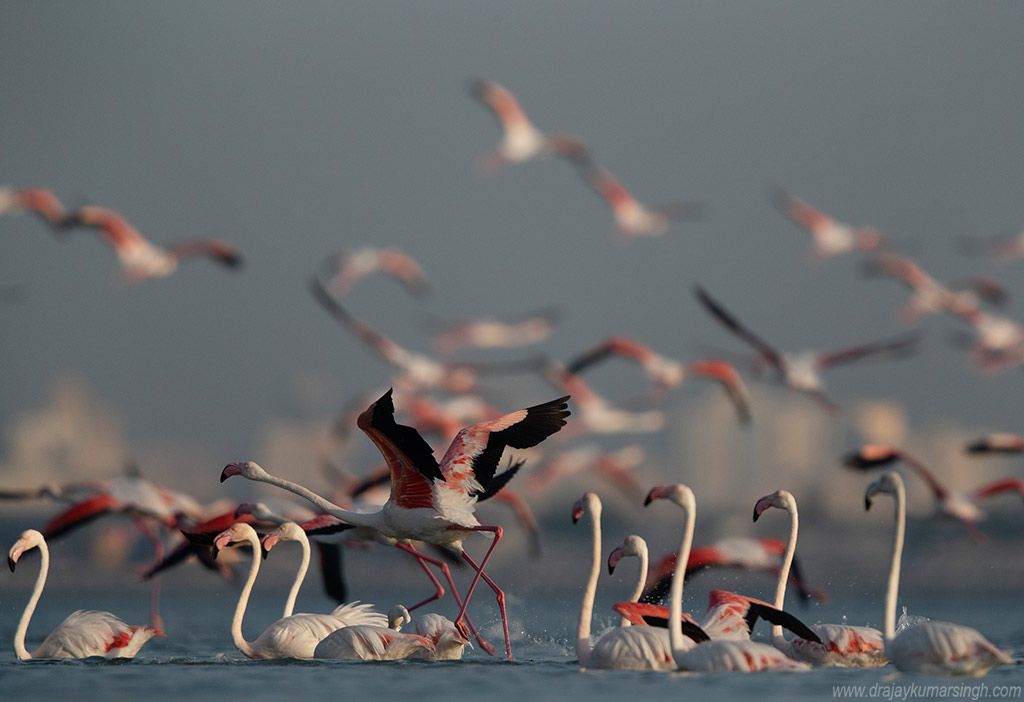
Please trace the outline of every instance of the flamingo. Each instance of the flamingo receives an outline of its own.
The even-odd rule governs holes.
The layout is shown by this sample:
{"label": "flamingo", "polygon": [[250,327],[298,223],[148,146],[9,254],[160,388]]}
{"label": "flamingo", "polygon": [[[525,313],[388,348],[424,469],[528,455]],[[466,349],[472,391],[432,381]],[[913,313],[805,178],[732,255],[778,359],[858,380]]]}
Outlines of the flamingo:
{"label": "flamingo", "polygon": [[885,653],[899,671],[933,674],[983,675],[994,666],[1013,663],[1013,659],[989,641],[976,629],[948,622],[926,621],[895,631],[895,620],[906,519],[906,501],[904,483],[899,473],[888,471],[867,487],[865,494],[865,508],[870,511],[873,497],[879,493],[892,494],[895,502],[895,520],[893,546],[884,606]]}
{"label": "flamingo", "polygon": [[559,482],[592,470],[627,495],[639,497],[643,492],[634,474],[636,469],[643,464],[647,456],[646,452],[641,446],[634,444],[610,452],[593,443],[587,443],[560,451],[544,461],[540,467],[529,476],[527,486],[528,494],[539,495],[546,492]]}
{"label": "flamingo", "polygon": [[[692,548],[685,572],[687,578],[705,570],[721,568],[737,568],[742,570],[775,574],[780,572],[786,547],[786,542],[772,538],[728,537],[712,543]],[[671,553],[659,559],[652,569],[652,576],[641,598],[643,602],[660,602],[666,598],[670,589],[672,576],[676,560],[676,553]],[[794,557],[790,577],[803,601],[812,600],[820,602],[827,600],[827,594],[810,588],[803,578],[798,560]]]}
{"label": "flamingo", "polygon": [[316,659],[349,660],[399,660],[409,658],[418,658],[433,659],[436,649],[435,645],[429,638],[414,634],[402,634],[386,626],[357,625],[341,628],[331,633],[317,644],[313,654]]}
{"label": "flamingo", "polygon": [[12,215],[27,212],[37,216],[55,232],[62,231],[68,227],[67,214],[63,205],[50,190],[42,188],[20,188],[0,187],[0,215]]}
{"label": "flamingo", "polygon": [[174,273],[180,262],[199,256],[205,256],[228,268],[236,269],[241,266],[242,258],[232,245],[218,240],[187,241],[175,244],[167,248],[159,247],[149,241],[117,211],[105,207],[83,206],[66,219],[66,227],[84,227],[100,231],[105,241],[112,246],[120,262],[124,278],[129,282],[137,282],[145,279],[164,277]]}
{"label": "flamingo", "polygon": [[960,248],[963,253],[974,254],[983,254],[991,257],[994,262],[1005,264],[1020,258],[1024,257],[1024,230],[1015,234],[992,237],[964,237],[960,243]]}
{"label": "flamingo", "polygon": [[[668,615],[668,624],[673,662],[677,668],[683,670],[712,672],[717,671],[742,672],[752,672],[764,670],[785,670],[796,671],[810,669],[807,664],[792,660],[772,646],[748,640],[717,640],[713,638],[690,647],[683,637],[683,616],[682,605],[684,588],[685,566],[689,559],[695,527],[696,505],[692,490],[687,486],[679,484],[658,486],[651,490],[645,504],[650,504],[656,500],[669,500],[684,510],[686,521],[682,542],[678,553],[671,591]],[[763,603],[747,599],[750,606],[761,607]],[[638,630],[644,627],[633,627],[625,631]]]}
{"label": "flamingo", "polygon": [[[607,564],[609,575],[613,574],[618,563],[625,557],[637,557],[639,561],[639,573],[638,582],[629,600],[630,603],[637,603],[643,591],[647,578],[649,562],[649,553],[646,541],[638,535],[632,534],[626,537],[621,545],[615,548],[609,555]],[[620,627],[630,626],[633,621],[623,613],[620,618]]]}
{"label": "flamingo", "polygon": [[[880,667],[887,662],[884,653],[885,640],[882,633],[875,628],[837,624],[817,624],[810,626],[821,641],[815,642],[800,638],[786,640],[780,625],[774,624],[772,632],[773,644],[790,657],[819,666],[864,667]],[[794,496],[787,490],[778,490],[761,498],[754,504],[753,521],[757,521],[764,512],[773,507],[787,511],[790,518],[790,532],[782,567],[779,572],[774,607],[783,611],[787,583],[795,554],[799,524],[797,504]]]}
{"label": "flamingo", "polygon": [[620,356],[639,364],[658,390],[663,392],[677,387],[691,376],[703,377],[720,383],[734,406],[741,422],[746,423],[750,421],[749,395],[742,378],[732,364],[716,359],[705,359],[689,362],[683,362],[660,355],[644,344],[624,336],[612,336],[568,363],[567,370],[571,373],[577,374],[592,365],[613,356]]}
{"label": "flamingo", "polygon": [[879,249],[884,243],[879,231],[872,227],[855,227],[833,219],[804,201],[792,196],[781,188],[773,188],[769,197],[782,214],[799,227],[807,231],[813,238],[812,254],[815,259],[821,260],[837,255],[857,250],[867,251]]}
{"label": "flamingo", "polygon": [[493,81],[476,79],[469,83],[469,94],[492,111],[502,127],[503,133],[502,140],[497,147],[480,158],[478,162],[479,169],[487,175],[503,167],[553,155],[576,161],[586,158],[586,146],[579,138],[566,134],[543,134],[532,124],[516,98],[508,89]]}
{"label": "flamingo", "polygon": [[973,454],[1013,454],[1024,453],[1024,436],[1007,433],[992,433],[969,443],[966,447],[967,452]]}
{"label": "flamingo", "polygon": [[975,540],[982,543],[986,538],[977,523],[985,518],[985,514],[967,495],[953,491],[937,479],[933,473],[921,461],[904,451],[890,446],[868,444],[843,458],[843,463],[846,467],[858,470],[870,470],[901,461],[920,477],[932,493],[935,515],[962,522]]}
{"label": "flamingo", "polygon": [[[236,475],[277,486],[304,497],[325,512],[353,525],[370,527],[402,544],[403,549],[415,552],[410,539],[447,547],[457,553],[476,571],[454,623],[459,626],[465,616],[467,605],[479,580],[483,579],[496,595],[505,638],[506,656],[511,659],[504,593],[483,570],[503,534],[501,526],[481,525],[473,513],[480,495],[502,488],[510,475],[495,473],[504,447],[531,448],[561,429],[566,424],[568,396],[508,414],[496,419],[466,427],[454,439],[439,463],[433,456],[432,450],[415,429],[395,423],[391,389],[359,416],[358,425],[378,447],[392,471],[392,492],[385,506],[378,512],[359,513],[344,509],[302,486],[272,475],[252,461],[231,463],[222,471],[221,480]],[[493,542],[479,564],[462,548],[465,538],[475,532],[493,533]]]}
{"label": "flamingo", "polygon": [[109,612],[81,610],[72,613],[57,628],[53,630],[36,650],[30,653],[25,646],[25,638],[30,621],[44,588],[49,567],[49,550],[42,532],[32,529],[24,531],[8,552],[8,564],[13,573],[22,554],[38,547],[41,557],[40,568],[33,591],[19,622],[14,637],[14,651],[20,661],[44,659],[79,659],[97,656],[107,658],[133,658],[150,638],[163,635],[162,630],[151,626],[131,626]]}
{"label": "flamingo", "polygon": [[463,635],[452,621],[436,613],[420,614],[416,620],[412,619],[407,608],[401,605],[396,605],[388,612],[389,628],[399,632],[404,625],[412,624],[414,634],[424,637],[433,643],[433,650],[424,649],[419,656],[433,660],[461,660],[466,646],[472,646],[468,638]]}
{"label": "flamingo", "polygon": [[612,405],[600,395],[579,375],[571,372],[562,364],[549,358],[544,365],[544,376],[551,385],[574,397],[579,410],[579,414],[572,430],[563,435],[564,439],[574,436],[590,434],[629,433],[654,433],[665,427],[665,412],[656,409],[640,411],[628,411]]}
{"label": "flamingo", "polygon": [[[572,516],[574,525],[585,515],[590,518],[592,533],[592,555],[591,568],[582,600],[577,633],[576,650],[581,669],[660,670],[665,671],[677,669],[673,656],[673,646],[692,648],[696,643],[695,638],[680,638],[677,643],[674,639],[671,645],[664,629],[644,626],[620,627],[610,630],[592,645],[590,641],[592,613],[601,566],[602,555],[601,544],[601,500],[595,493],[587,492],[574,504]],[[708,637],[689,619],[686,624],[688,635],[704,641]]]}
{"label": "flamingo", "polygon": [[833,366],[852,362],[871,356],[889,353],[903,353],[913,348],[919,340],[919,335],[913,334],[878,341],[824,353],[811,351],[804,351],[793,354],[779,352],[741,324],[737,318],[698,285],[694,291],[702,306],[732,333],[754,348],[758,353],[758,364],[766,364],[775,370],[780,382],[786,387],[811,397],[829,412],[836,412],[839,408],[824,394],[825,384],[820,372]]}
{"label": "flamingo", "polygon": [[1017,478],[1005,478],[978,488],[973,493],[973,499],[977,500],[1005,493],[1015,493],[1024,498],[1024,480]]}
{"label": "flamingo", "polygon": [[431,320],[430,325],[436,328],[433,338],[433,346],[436,352],[446,355],[465,348],[480,348],[485,349],[521,347],[540,343],[549,337],[558,320],[557,311],[551,307],[536,311],[517,319],[507,320],[484,318],[455,321]]}
{"label": "flamingo", "polygon": [[[357,625],[379,625],[386,622],[386,618],[367,605],[355,603],[340,606],[330,614],[293,614],[285,616],[271,624],[252,643],[245,639],[242,630],[242,623],[252,589],[259,571],[261,547],[259,536],[252,526],[244,522],[237,522],[214,538],[214,551],[245,544],[251,547],[253,555],[248,577],[244,585],[232,620],[231,631],[234,644],[246,657],[255,659],[295,658],[306,659],[313,658],[315,648],[320,641],[339,628]],[[297,574],[286,608],[295,603],[292,595],[296,594],[308,565],[308,545],[307,541],[303,562]],[[289,539],[300,539],[294,530],[289,530]]]}
{"label": "flamingo", "polygon": [[423,268],[413,257],[395,247],[362,247],[347,253],[339,253],[329,257],[325,265],[330,275],[325,287],[339,297],[345,297],[359,281],[377,272],[383,273],[395,279],[402,284],[409,293],[417,297],[429,295],[430,286]]}
{"label": "flamingo", "polygon": [[609,171],[588,161],[584,161],[580,168],[581,177],[610,208],[616,224],[618,235],[621,241],[629,241],[642,236],[661,236],[667,232],[673,221],[688,219],[699,219],[703,217],[703,206],[698,203],[674,202],[655,205],[646,205],[637,200]]}

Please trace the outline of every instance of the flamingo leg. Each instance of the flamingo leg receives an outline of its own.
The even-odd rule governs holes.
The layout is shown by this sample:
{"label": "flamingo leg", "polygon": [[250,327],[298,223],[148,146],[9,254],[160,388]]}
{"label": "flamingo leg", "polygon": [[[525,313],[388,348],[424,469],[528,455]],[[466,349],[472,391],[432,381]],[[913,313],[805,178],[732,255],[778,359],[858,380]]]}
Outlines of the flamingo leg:
{"label": "flamingo leg", "polygon": [[499,526],[477,526],[466,530],[479,531],[488,531],[494,533],[494,539],[484,556],[479,565],[462,549],[461,554],[463,558],[477,573],[471,583],[461,607],[459,614],[455,621],[455,625],[459,626],[466,613],[466,609],[478,582],[482,577],[495,593],[502,622],[507,657],[510,661],[512,657],[507,619],[504,593],[490,577],[485,574],[483,570],[497,545],[503,536],[503,529]]}
{"label": "flamingo leg", "polygon": [[[164,636],[164,627],[162,618],[159,611],[160,593],[161,588],[160,577],[156,577],[152,580],[150,603],[150,626],[158,632],[158,636]],[[154,552],[154,560],[150,567],[160,563],[164,556],[164,546],[162,541],[146,521],[140,517],[135,517],[134,521],[140,532],[153,544]]]}
{"label": "flamingo leg", "polygon": [[[426,563],[430,563],[439,568],[446,579],[452,592],[453,597],[456,601],[456,605],[461,608],[463,604],[453,580],[447,563],[427,556],[418,551],[410,544],[399,543],[395,546],[413,555],[436,587],[436,594],[407,609],[411,611],[443,596],[445,591],[443,587],[427,566]],[[494,647],[480,635],[467,615],[466,622],[473,636],[482,649],[490,655],[494,653]]]}

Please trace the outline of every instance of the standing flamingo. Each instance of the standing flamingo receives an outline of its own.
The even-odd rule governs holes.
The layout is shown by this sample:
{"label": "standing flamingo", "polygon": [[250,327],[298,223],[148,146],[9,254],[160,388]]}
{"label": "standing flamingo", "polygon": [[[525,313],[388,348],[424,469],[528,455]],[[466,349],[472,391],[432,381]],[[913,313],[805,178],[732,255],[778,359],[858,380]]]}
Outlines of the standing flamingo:
{"label": "standing flamingo", "polygon": [[989,641],[976,629],[952,623],[928,621],[910,626],[897,633],[895,629],[896,610],[906,521],[906,501],[904,483],[899,473],[888,471],[869,485],[865,493],[865,508],[869,511],[874,496],[879,493],[893,494],[895,505],[895,520],[893,546],[884,607],[885,654],[900,671],[934,674],[982,675],[996,665],[1013,663],[1013,659]]}
{"label": "standing flamingo", "polygon": [[920,338],[916,333],[828,352],[805,351],[797,353],[783,353],[778,351],[740,323],[738,319],[698,285],[694,293],[704,308],[732,333],[754,348],[758,355],[758,368],[763,363],[773,368],[783,386],[814,398],[826,411],[835,412],[839,408],[824,394],[825,384],[820,372],[833,366],[852,362],[871,356],[892,353],[904,353],[914,348]]}
{"label": "standing flamingo", "polygon": [[128,625],[116,616],[108,612],[81,610],[71,613],[57,628],[53,630],[36,650],[30,653],[25,646],[25,638],[30,621],[45,585],[49,567],[49,551],[43,534],[36,530],[30,529],[23,532],[18,540],[11,547],[8,554],[9,567],[13,573],[20,558],[27,551],[38,547],[41,557],[40,569],[31,596],[18,624],[14,638],[14,652],[20,661],[38,659],[79,659],[97,656],[107,658],[133,658],[148,640],[156,636],[163,636],[163,632],[153,627]]}
{"label": "standing flamingo", "polygon": [[[819,643],[801,638],[785,639],[781,625],[775,624],[772,631],[773,644],[791,657],[819,666],[864,667],[878,667],[886,664],[883,633],[874,628],[836,624],[815,624],[810,627],[819,636]],[[776,609],[783,610],[786,588],[795,553],[799,526],[797,503],[793,495],[784,489],[758,499],[755,505],[752,519],[756,522],[763,513],[772,507],[788,511],[790,518],[790,533],[782,566],[779,575],[774,603]]]}
{"label": "standing flamingo", "polygon": [[[293,614],[279,619],[266,628],[253,642],[245,640],[242,630],[242,623],[250,595],[259,571],[261,547],[259,536],[249,523],[238,522],[219,534],[214,540],[214,548],[218,551],[230,546],[249,545],[253,555],[248,577],[244,585],[232,620],[231,631],[234,644],[246,657],[254,659],[293,658],[307,659],[312,658],[317,644],[332,632],[343,627],[358,625],[380,625],[386,623],[385,615],[372,611],[372,607],[355,603],[341,606],[329,614]],[[306,570],[301,566],[292,589],[296,594]],[[295,602],[290,595],[289,604]],[[303,564],[308,567],[308,557]]]}
{"label": "standing flamingo", "polygon": [[[597,585],[600,574],[602,557],[601,540],[601,501],[595,493],[587,492],[573,506],[573,523],[577,523],[585,514],[590,518],[592,533],[592,555],[591,568],[581,604],[577,634],[576,651],[581,669],[657,670],[668,671],[677,668],[673,656],[673,647],[692,648],[695,644],[695,638],[683,638],[681,625],[679,641],[673,639],[671,643],[664,629],[644,626],[613,628],[591,646],[591,622]],[[708,637],[691,621],[687,621],[688,636],[703,640]]]}
{"label": "standing flamingo", "polygon": [[611,209],[621,241],[630,241],[642,236],[661,236],[667,232],[673,221],[687,219],[700,219],[703,215],[703,206],[698,203],[676,202],[646,205],[637,200],[608,170],[587,160],[582,163],[580,169],[581,177]]}
{"label": "standing flamingo", "polygon": [[[416,540],[447,547],[460,555],[476,571],[454,623],[460,625],[478,581],[482,578],[495,593],[501,615],[507,656],[511,658],[504,593],[483,570],[503,534],[501,526],[481,525],[473,514],[480,495],[504,486],[508,476],[495,472],[505,446],[528,448],[536,445],[562,428],[569,413],[565,397],[507,414],[500,418],[466,427],[454,439],[439,463],[434,457],[432,450],[415,429],[395,423],[393,403],[390,390],[359,416],[358,425],[378,447],[392,471],[392,493],[380,512],[359,513],[344,509],[302,486],[269,474],[258,464],[250,462],[228,464],[222,472],[221,481],[235,475],[278,486],[305,498],[327,513],[356,526],[368,526],[400,542],[405,550],[416,551],[409,541]],[[494,540],[479,565],[463,548],[463,540],[473,532],[492,532]]]}
{"label": "standing flamingo", "polygon": [[99,230],[108,244],[112,246],[121,264],[124,277],[129,282],[168,276],[176,270],[180,262],[199,256],[205,256],[228,268],[238,268],[242,262],[240,255],[230,244],[217,240],[192,241],[177,243],[166,249],[152,244],[118,212],[104,207],[86,206],[79,209],[67,218],[67,226],[89,228]]}
{"label": "standing flamingo", "polygon": [[522,163],[533,159],[555,155],[576,161],[586,158],[586,147],[578,137],[565,134],[544,134],[532,124],[516,98],[508,89],[493,81],[477,79],[469,83],[469,93],[493,112],[503,130],[502,140],[497,147],[480,158],[478,162],[479,169],[487,175],[505,166]]}
{"label": "standing flamingo", "polygon": [[781,188],[773,188],[769,197],[782,214],[813,236],[813,257],[819,260],[856,250],[874,250],[880,248],[884,242],[878,231],[872,227],[862,227],[856,228],[833,219],[805,202],[792,196]]}
{"label": "standing flamingo", "polygon": [[37,216],[48,225],[55,232],[63,231],[68,225],[67,213],[63,205],[50,190],[41,188],[20,188],[0,187],[0,215],[12,215],[27,212]]}

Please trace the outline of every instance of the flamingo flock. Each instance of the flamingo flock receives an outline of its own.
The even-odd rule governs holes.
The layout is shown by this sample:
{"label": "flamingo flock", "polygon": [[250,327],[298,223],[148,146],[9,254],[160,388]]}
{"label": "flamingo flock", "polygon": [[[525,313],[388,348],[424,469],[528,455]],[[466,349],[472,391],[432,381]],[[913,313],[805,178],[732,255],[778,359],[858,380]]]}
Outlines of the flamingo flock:
{"label": "flamingo flock", "polygon": [[[831,462],[875,478],[851,503],[871,508],[880,493],[894,497],[893,548],[878,625],[804,622],[805,613],[787,609],[786,592],[795,588],[801,605],[829,601],[811,567],[796,556],[800,524],[796,485],[757,497],[743,485],[732,486],[755,523],[786,513],[790,532],[784,541],[751,531],[695,544],[698,484],[651,484],[653,456],[637,438],[676,431],[670,399],[684,403],[693,378],[711,381],[711,391],[729,403],[728,424],[743,432],[760,410],[747,382],[769,375],[776,384],[810,399],[829,421],[843,410],[826,388],[824,373],[864,361],[910,357],[925,339],[918,329],[829,351],[780,352],[697,283],[685,300],[754,352],[741,360],[655,347],[611,321],[599,341],[560,358],[543,348],[571,313],[554,304],[510,316],[484,313],[458,318],[424,312],[421,346],[394,341],[413,334],[385,314],[372,319],[358,311],[359,299],[375,276],[403,287],[402,304],[428,305],[436,289],[423,265],[410,252],[376,243],[330,254],[307,275],[309,293],[349,345],[359,345],[380,364],[381,377],[357,387],[335,424],[318,487],[298,482],[286,463],[229,456],[207,470],[212,482],[240,478],[261,484],[259,502],[241,502],[227,492],[211,505],[148,479],[135,469],[110,479],[0,488],[0,501],[56,501],[61,507],[38,529],[26,529],[8,550],[11,571],[37,550],[39,572],[13,638],[16,659],[135,658],[151,639],[175,635],[159,613],[160,577],[191,562],[233,584],[235,570],[246,571],[225,636],[244,657],[256,660],[449,661],[497,653],[484,634],[477,588],[492,592],[505,660],[514,660],[509,610],[522,604],[492,578],[493,566],[508,549],[504,520],[513,515],[539,560],[550,521],[532,505],[557,498],[560,482],[585,492],[572,506],[572,522],[590,525],[589,555],[574,542],[571,567],[582,589],[574,646],[579,669],[707,673],[801,672],[823,667],[877,668],[945,675],[977,675],[1017,662],[1012,653],[969,626],[927,620],[895,626],[907,516],[906,484],[893,465],[902,465],[931,496],[935,517],[957,521],[979,545],[986,543],[981,502],[1009,494],[1024,497],[1024,480],[1012,475],[955,491],[949,467],[932,468],[900,446],[870,442]],[[999,281],[985,275],[943,284],[874,227],[843,223],[777,186],[768,197],[783,217],[811,235],[810,259],[860,259],[868,276],[896,279],[912,296],[898,314],[908,325],[943,316],[961,327],[970,364],[989,375],[1024,366],[1024,326],[992,310],[1008,299]],[[74,611],[30,653],[25,640],[49,573],[50,548],[71,532],[127,520],[129,539],[144,538],[154,549],[143,575],[150,581],[150,623],[131,626],[109,612]],[[564,163],[608,206],[620,243],[662,237],[683,221],[704,218],[701,202],[643,203],[598,161],[591,143],[571,133],[541,131],[512,92],[492,80],[473,80],[468,93],[494,114],[501,129],[497,144],[475,161],[479,172],[496,178],[502,170],[554,159]],[[2,187],[0,216],[31,215],[61,242],[78,230],[92,230],[116,255],[124,282],[170,277],[185,262],[202,257],[226,269],[241,270],[242,255],[228,240],[203,238],[161,245],[152,242],[120,212],[98,204],[68,208],[46,187]],[[429,580],[431,592],[385,606],[350,599],[347,577],[361,550],[383,546],[397,550]],[[628,534],[605,555],[600,489],[614,494],[616,504],[643,511],[648,524],[672,512],[671,528],[659,530],[679,536],[679,550],[654,559],[642,534]],[[245,616],[264,558],[285,559],[294,548],[298,562],[279,617],[252,640],[245,636]],[[716,586],[699,620],[684,608],[686,578],[719,579],[730,569],[759,573],[775,585],[770,600]],[[639,565],[630,595],[604,612],[594,612],[603,565],[611,577],[628,557]],[[295,612],[315,550],[325,592],[338,605],[323,613]],[[995,431],[964,445],[972,457],[1024,454],[1024,436]],[[1002,240],[970,239],[964,249],[1005,262],[1024,255],[1020,235]],[[602,367],[633,366],[635,397],[619,398],[602,386]],[[491,386],[512,377],[520,397],[534,384],[550,387],[522,406]],[[518,359],[465,360],[462,353],[510,350]],[[804,509],[812,529],[823,526],[830,515]],[[360,462],[358,444],[376,449],[372,460]],[[601,626],[614,615],[618,626]]]}

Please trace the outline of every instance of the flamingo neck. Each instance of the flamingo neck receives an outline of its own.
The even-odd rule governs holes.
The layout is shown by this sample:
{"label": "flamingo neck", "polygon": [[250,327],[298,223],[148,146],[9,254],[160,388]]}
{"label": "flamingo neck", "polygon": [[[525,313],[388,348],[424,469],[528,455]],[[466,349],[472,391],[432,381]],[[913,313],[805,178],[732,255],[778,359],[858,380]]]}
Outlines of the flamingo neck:
{"label": "flamingo neck", "polygon": [[690,555],[695,527],[695,505],[691,505],[691,509],[686,509],[686,524],[683,539],[678,553],[670,591],[669,614],[669,631],[672,654],[677,667],[682,668],[682,658],[686,652],[682,630],[682,605],[686,565]]}
{"label": "flamingo neck", "polygon": [[895,637],[896,610],[900,577],[902,553],[904,545],[906,501],[904,488],[901,483],[897,483],[895,493],[895,523],[892,553],[885,600],[884,625],[884,634],[887,643]]}
{"label": "flamingo neck", "polygon": [[601,509],[599,505],[591,514],[592,532],[592,559],[591,568],[581,604],[577,636],[576,651],[581,667],[588,667],[590,661],[591,649],[590,639],[592,615],[601,565]]}
{"label": "flamingo neck", "polygon": [[[646,547],[642,547],[639,551],[638,555],[639,559],[639,573],[637,585],[632,594],[629,601],[634,603],[638,602],[644,590],[647,579],[649,567],[649,555]],[[620,627],[626,627],[631,626],[630,620],[624,616],[620,618]]]}
{"label": "flamingo neck", "polygon": [[[798,537],[799,521],[796,500],[790,497],[786,508],[790,516],[790,533],[779,574],[775,596],[774,607],[779,610],[783,610],[786,591],[794,557]],[[772,629],[772,637],[776,644],[785,643],[782,625],[775,624]]]}
{"label": "flamingo neck", "polygon": [[303,533],[301,538],[295,539],[300,543],[302,551],[301,561],[284,607],[283,617],[289,617],[293,613],[299,591],[303,583],[308,570],[310,559],[310,545],[308,540]]}
{"label": "flamingo neck", "polygon": [[242,624],[249,598],[259,571],[261,555],[260,542],[254,531],[247,539],[252,549],[252,559],[249,574],[243,587],[232,619],[231,632],[233,641],[236,647],[246,656],[252,658],[255,652],[251,644],[245,640],[242,630]]}
{"label": "flamingo neck", "polygon": [[41,556],[40,567],[32,593],[20,619],[14,636],[13,647],[18,659],[23,661],[32,659],[32,654],[25,648],[25,640],[29,624],[45,585],[49,566],[49,554],[48,547],[45,541],[40,541],[38,548]]}
{"label": "flamingo neck", "polygon": [[355,512],[345,509],[303,486],[268,473],[263,477],[253,479],[284,489],[302,497],[327,513],[355,526],[376,529],[380,528],[380,511],[365,513]]}

